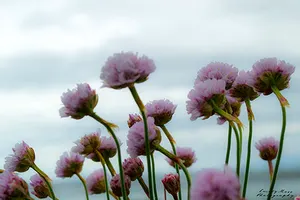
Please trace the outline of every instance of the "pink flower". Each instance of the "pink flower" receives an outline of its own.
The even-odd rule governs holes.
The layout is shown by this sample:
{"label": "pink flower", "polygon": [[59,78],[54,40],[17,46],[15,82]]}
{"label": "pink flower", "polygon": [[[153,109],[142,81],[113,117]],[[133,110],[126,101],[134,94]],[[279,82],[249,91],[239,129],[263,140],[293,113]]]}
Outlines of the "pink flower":
{"label": "pink flower", "polygon": [[[195,163],[197,159],[196,160],[195,152],[191,149],[193,148],[183,147],[176,147],[176,156],[182,160],[185,167],[189,167],[194,163]],[[166,159],[166,160],[170,165],[174,167],[175,166],[173,161],[171,159],[167,158]]]}
{"label": "pink flower", "polygon": [[92,113],[98,102],[98,95],[97,95],[95,90],[92,90],[89,84],[85,83],[81,84],[77,84],[77,88],[72,89],[74,90],[69,90],[61,95],[61,100],[64,105],[59,111],[61,117],[69,117],[69,116],[74,119],[80,119],[89,114]]}
{"label": "pink flower", "polygon": [[123,165],[122,165],[124,170],[124,174],[130,177],[131,181],[135,181],[137,178],[141,177],[144,171],[144,167],[143,163],[140,158],[136,157],[137,158],[128,158],[124,160]]}
{"label": "pink flower", "polygon": [[90,194],[98,194],[105,193],[106,191],[105,182],[105,178],[103,169],[100,169],[95,171],[87,177],[86,181],[88,190]]}
{"label": "pink flower", "polygon": [[224,80],[226,83],[226,89],[229,89],[236,78],[238,73],[238,69],[226,63],[218,62],[213,62],[204,67],[199,71],[196,79],[194,84],[196,85],[197,84],[200,82],[207,81],[205,80],[211,79]]}
{"label": "pink flower", "polygon": [[14,153],[8,157],[6,157],[6,159],[4,167],[7,170],[11,172],[17,171],[18,172],[24,172],[28,170],[34,163],[35,159],[35,154],[33,149],[23,141],[22,143],[18,143],[14,146],[16,147],[12,149]]}
{"label": "pink flower", "polygon": [[[110,182],[111,189],[114,194],[119,197],[123,196],[122,195],[121,186],[121,182],[120,175],[118,174],[114,176],[113,176]],[[131,181],[129,176],[125,175],[124,176],[125,186],[126,194],[129,195],[130,193]]]}
{"label": "pink flower", "polygon": [[137,122],[142,121],[142,119],[140,115],[138,114],[129,114],[129,118],[127,122],[128,123],[128,127],[131,128],[131,126]]}
{"label": "pink flower", "polygon": [[177,174],[166,174],[162,180],[162,182],[164,186],[164,187],[173,197],[176,196],[179,191],[180,187],[180,182],[179,175]]}
{"label": "pink flower", "polygon": [[205,169],[198,173],[192,186],[191,191],[191,200],[240,200],[240,185],[237,175],[227,168],[225,168],[225,171],[220,171],[213,169]]}
{"label": "pink flower", "polygon": [[[145,144],[144,121],[142,121],[135,123],[129,130],[127,144],[128,148],[127,150],[128,154],[132,157],[136,157],[142,155],[146,155],[145,146]],[[154,122],[154,118],[150,117],[147,118],[149,138],[150,148],[150,152],[153,152],[155,149],[154,145],[159,144],[161,141],[161,135],[159,129],[155,126]]]}
{"label": "pink flower", "polygon": [[250,72],[249,71],[245,72],[246,71],[240,71],[237,77],[230,90],[230,95],[235,98],[239,101],[242,102],[246,100],[247,99],[251,100],[251,101],[257,98],[259,95],[255,90],[253,86],[254,86],[254,82]]}
{"label": "pink flower", "polygon": [[[115,156],[117,152],[117,146],[113,138],[111,137],[107,137],[103,136],[102,138],[101,136],[101,144],[99,148],[98,149],[102,155],[106,158],[111,158]],[[119,140],[120,145],[122,144]]]}
{"label": "pink flower", "polygon": [[172,103],[171,101],[165,99],[163,100],[155,100],[146,104],[145,106],[147,111],[147,116],[149,117],[153,117],[155,120],[155,125],[159,126],[167,123],[171,120],[177,106]]}
{"label": "pink flower", "polygon": [[277,141],[274,137],[265,137],[267,138],[263,138],[256,143],[255,146],[259,151],[260,152],[260,156],[263,160],[267,160],[270,161],[276,158],[278,151],[279,143],[278,139]]}
{"label": "pink flower", "polygon": [[109,87],[115,89],[119,89],[127,87],[135,83],[140,83],[146,81],[150,73],[154,72],[156,67],[155,66],[154,61],[143,55],[142,57],[138,57],[137,53],[135,54],[131,52],[120,52],[122,53],[117,53],[110,57],[108,59],[103,67],[101,71],[100,79],[103,80],[103,87]]}
{"label": "pink flower", "polygon": [[72,177],[73,175],[81,172],[84,160],[84,157],[77,153],[72,152],[71,151],[69,155],[67,152],[64,152],[63,154],[57,162],[57,166],[55,172],[57,176],[57,177],[61,177],[63,178],[68,177]]}
{"label": "pink flower", "polygon": [[16,175],[15,174],[8,171],[4,171],[6,172],[0,174],[0,199],[3,200],[22,199],[33,200],[30,196],[27,183],[21,178]]}
{"label": "pink flower", "polygon": [[188,114],[191,114],[191,120],[195,120],[200,117],[204,117],[204,119],[206,119],[213,115],[215,113],[212,106],[211,106],[209,101],[212,100],[216,103],[218,107],[223,107],[226,101],[225,100],[225,86],[226,84],[224,80],[223,80],[210,79],[203,82],[200,82],[193,87],[195,88],[191,90],[188,95],[189,100],[187,101],[187,105],[186,107]]}
{"label": "pink flower", "polygon": [[34,195],[39,198],[47,198],[50,194],[49,188],[48,187],[44,180],[37,174],[33,175],[30,179],[31,183],[30,184],[32,187],[34,191],[30,192]]}
{"label": "pink flower", "polygon": [[264,58],[254,64],[252,68],[251,75],[253,79],[255,89],[259,92],[265,94],[263,95],[268,95],[272,93],[271,85],[272,87],[272,85],[276,86],[279,90],[282,90],[289,87],[289,83],[291,76],[294,72],[296,68],[292,65],[281,60],[277,60],[277,58]]}
{"label": "pink flower", "polygon": [[88,135],[83,136],[80,140],[78,140],[74,143],[77,145],[72,148],[72,152],[81,154],[87,156],[94,153],[100,146],[101,145],[100,132],[95,132]]}

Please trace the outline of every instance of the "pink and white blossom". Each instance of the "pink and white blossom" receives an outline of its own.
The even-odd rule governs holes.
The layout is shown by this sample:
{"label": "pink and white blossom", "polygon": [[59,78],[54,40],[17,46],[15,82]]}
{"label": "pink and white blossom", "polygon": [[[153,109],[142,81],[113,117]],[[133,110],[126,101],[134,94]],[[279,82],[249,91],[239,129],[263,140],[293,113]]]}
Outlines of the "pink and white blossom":
{"label": "pink and white blossom", "polygon": [[59,160],[57,161],[56,166],[57,164],[55,172],[57,177],[61,177],[63,178],[68,177],[72,177],[73,175],[81,172],[84,160],[84,157],[81,155],[77,153],[71,152],[70,153],[64,152],[63,155],[61,155]]}

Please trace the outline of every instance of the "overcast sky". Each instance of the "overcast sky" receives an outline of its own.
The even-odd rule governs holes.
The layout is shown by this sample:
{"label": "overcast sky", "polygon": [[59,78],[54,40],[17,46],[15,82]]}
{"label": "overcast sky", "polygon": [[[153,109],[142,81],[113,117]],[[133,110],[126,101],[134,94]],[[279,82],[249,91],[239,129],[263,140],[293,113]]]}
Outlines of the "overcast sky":
{"label": "overcast sky", "polygon": [[[254,0],[248,2],[235,0],[189,1],[139,1],[135,0],[121,1],[78,0],[26,1],[10,1],[0,0],[0,98],[0,131],[2,135],[0,149],[0,166],[4,165],[4,160],[16,143],[23,140],[36,150],[36,163],[55,180],[54,170],[56,161],[64,151],[69,151],[75,140],[100,128],[103,135],[108,135],[105,129],[90,118],[79,120],[60,118],[58,111],[61,106],[60,95],[69,88],[75,87],[76,83],[87,82],[99,93],[99,103],[95,110],[102,117],[118,124],[121,128],[116,133],[122,141],[123,158],[127,158],[126,149],[126,137],[128,130],[126,123],[129,113],[139,112],[128,90],[101,89],[100,71],[108,56],[121,51],[131,51],[146,55],[155,60],[157,69],[149,78],[147,82],[137,85],[137,89],[145,103],[152,100],[167,98],[178,105],[177,109],[172,121],[167,126],[174,136],[179,146],[188,146],[194,148],[199,161],[190,169],[196,171],[202,168],[213,167],[221,168],[224,161],[227,135],[227,125],[217,126],[215,117],[204,121],[198,120],[191,122],[185,110],[187,95],[191,89],[198,70],[212,61],[226,62],[242,69],[251,69],[253,63],[264,57],[277,57],[296,66],[296,70],[292,77],[290,88],[282,92],[290,102],[291,106],[287,110],[288,121],[281,170],[299,170],[300,166],[299,101],[300,67],[300,11],[300,1]],[[252,105],[256,118],[254,125],[254,142],[263,137],[272,135],[279,138],[281,125],[281,114],[279,104],[274,95],[259,97]],[[257,150],[253,148],[252,170],[267,171],[267,164],[259,159]],[[159,162],[164,158],[157,153],[157,171],[167,173],[172,170],[165,161]],[[99,168],[99,164],[87,161],[83,172],[85,176],[93,170]],[[247,120],[243,106],[242,120],[245,124],[245,142],[247,133]],[[162,142],[166,148],[171,149],[167,142]],[[235,166],[233,151],[231,166]]]}

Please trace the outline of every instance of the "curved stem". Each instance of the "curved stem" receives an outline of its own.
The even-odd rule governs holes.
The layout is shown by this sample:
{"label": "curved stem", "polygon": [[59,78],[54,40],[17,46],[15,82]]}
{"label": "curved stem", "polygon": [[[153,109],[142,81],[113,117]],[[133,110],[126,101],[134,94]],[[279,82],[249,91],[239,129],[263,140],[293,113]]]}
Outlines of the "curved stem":
{"label": "curved stem", "polygon": [[270,184],[272,182],[273,174],[274,173],[273,169],[273,165],[272,160],[268,160],[269,173],[270,179]]}
{"label": "curved stem", "polygon": [[148,187],[145,183],[142,177],[138,177],[137,179],[142,188],[149,199],[149,191]]}
{"label": "curved stem", "polygon": [[53,198],[51,199],[56,200],[55,194],[51,185],[51,181],[50,183],[51,179],[40,169],[39,169],[37,165],[36,166],[34,162],[32,166],[31,165],[32,169],[34,169],[36,171],[45,182],[50,192],[50,198]]}
{"label": "curved stem", "polygon": [[243,189],[243,192],[242,197],[246,197],[247,186],[249,174],[250,166],[251,155],[252,141],[252,134],[253,130],[252,125],[252,121],[254,118],[253,113],[251,107],[250,101],[251,100],[247,99],[245,101],[248,113],[249,129],[248,142],[247,153],[247,157],[245,173]]}
{"label": "curved stem", "polygon": [[241,121],[237,118],[226,112],[217,106],[213,100],[208,101],[210,102],[210,104],[213,108],[213,110],[221,116],[225,118],[229,121],[232,122],[232,121],[238,123],[236,124],[240,127],[243,127],[243,125]]}
{"label": "curved stem", "polygon": [[95,113],[90,113],[92,114],[88,115],[100,123],[104,126],[113,138],[116,144],[118,157],[119,170],[120,174],[121,182],[121,188],[123,199],[126,200],[128,199],[127,194],[125,188],[125,182],[122,164],[122,160],[121,153],[120,145],[119,141],[114,132],[110,126],[109,124],[103,123],[103,120]]}
{"label": "curved stem", "polygon": [[174,162],[175,162],[180,166],[184,173],[186,177],[187,181],[188,189],[187,188],[188,193],[187,196],[187,200],[190,200],[191,184],[191,178],[189,173],[187,169],[183,163],[182,160],[177,157],[173,154],[169,152],[169,151],[165,149],[161,146],[159,145],[155,145],[156,149],[157,150],[169,158]]}
{"label": "curved stem", "polygon": [[284,106],[289,106],[289,102],[288,101],[281,93],[278,88],[274,85],[271,86],[272,90],[278,99],[281,105],[281,106],[286,107]]}
{"label": "curved stem", "polygon": [[[168,130],[165,125],[162,125],[160,126],[163,131],[168,139],[172,147],[172,148],[174,155],[176,155],[176,151],[175,144],[176,143],[172,136]],[[175,163],[174,162],[175,166],[174,164],[177,173],[179,177],[180,180],[180,173],[178,165]],[[181,186],[179,189],[179,200],[183,199],[182,198],[182,195]]]}
{"label": "curved stem", "polygon": [[146,110],[144,105],[138,94],[134,85],[133,85],[129,87],[129,89],[137,105],[138,106],[142,116],[144,124],[145,136],[145,147],[147,164],[148,174],[148,182],[149,188],[150,200],[153,200],[153,193],[152,172],[151,166],[150,151],[149,137],[147,119],[146,114]]}
{"label": "curved stem", "polygon": [[103,168],[104,173],[105,183],[106,194],[107,200],[108,200],[110,199],[109,194],[108,180],[107,175],[105,160],[104,159],[100,152],[96,150],[95,152],[101,163]]}
{"label": "curved stem", "polygon": [[116,174],[116,172],[114,168],[109,159],[110,158],[104,158],[106,165],[108,168],[112,176],[115,176]]}
{"label": "curved stem", "polygon": [[232,128],[229,123],[228,130],[228,139],[227,148],[226,155],[225,164],[228,165],[230,156],[231,144],[232,129]]}
{"label": "curved stem", "polygon": [[156,200],[158,200],[157,190],[156,185],[155,170],[155,164],[154,155],[152,152],[151,157],[152,170],[153,174],[153,181],[154,195]]}
{"label": "curved stem", "polygon": [[231,123],[231,125],[234,131],[236,138],[237,147],[236,152],[237,150],[236,161],[236,171],[238,177],[240,174],[240,156],[241,158],[240,153],[240,143],[239,134],[237,129],[234,123]]}
{"label": "curved stem", "polygon": [[84,179],[79,173],[76,173],[77,177],[79,178],[82,183],[84,187],[86,198],[86,200],[89,200],[88,192],[85,180]]}
{"label": "curved stem", "polygon": [[278,171],[279,169],[280,162],[283,148],[284,139],[286,126],[286,111],[285,106],[281,104],[282,114],[282,126],[280,140],[278,154],[278,158],[277,156],[275,167],[273,176],[269,191],[267,200],[270,200],[272,195],[273,190],[275,185],[276,180]]}

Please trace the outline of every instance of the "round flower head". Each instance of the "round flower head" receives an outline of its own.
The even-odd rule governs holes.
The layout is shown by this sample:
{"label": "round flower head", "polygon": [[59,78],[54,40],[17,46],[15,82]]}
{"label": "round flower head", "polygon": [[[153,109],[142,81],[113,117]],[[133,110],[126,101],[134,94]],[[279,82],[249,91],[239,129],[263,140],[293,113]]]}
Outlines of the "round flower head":
{"label": "round flower head", "polygon": [[[238,117],[240,114],[241,103],[236,99],[232,97],[229,95],[229,91],[227,89],[226,93],[225,98],[226,96],[226,102],[224,107],[223,110],[235,117]],[[217,118],[217,123],[220,125],[224,124],[227,120],[225,117],[221,116]]]}
{"label": "round flower head", "polygon": [[95,132],[88,135],[83,136],[81,139],[75,142],[76,146],[75,145],[72,149],[72,152],[81,154],[87,156],[88,156],[93,153],[100,147],[101,143],[100,136],[100,132]]}
{"label": "round flower head", "polygon": [[147,116],[149,117],[153,117],[155,120],[155,125],[159,126],[167,123],[171,120],[177,106],[172,103],[171,101],[167,100],[155,100],[151,102],[150,102],[145,105],[147,112]]}
{"label": "round flower head", "polygon": [[11,172],[15,171],[20,172],[24,172],[28,170],[34,163],[35,159],[35,154],[34,150],[30,147],[23,141],[22,143],[18,143],[14,146],[16,147],[12,149],[14,153],[8,157],[6,157],[6,159],[4,167],[7,170]]}
{"label": "round flower head", "polygon": [[47,198],[50,194],[49,188],[48,187],[44,180],[37,174],[34,174],[30,179],[31,183],[30,184],[32,187],[34,191],[30,192],[37,197],[42,199],[43,198]]}
{"label": "round flower head", "polygon": [[282,90],[289,87],[289,83],[291,76],[294,72],[295,71],[295,67],[294,66],[290,64],[285,62],[286,61],[277,60],[277,58],[265,58],[258,61],[253,65],[251,73],[253,80],[255,89],[259,92],[265,94],[263,95],[268,95],[272,93],[272,90],[271,85],[275,86],[280,90]]}
{"label": "round flower head", "polygon": [[223,107],[226,101],[225,96],[225,81],[223,80],[212,79],[211,81],[210,79],[203,82],[200,82],[193,87],[195,88],[191,90],[188,95],[189,100],[187,101],[187,105],[186,107],[188,114],[191,114],[191,120],[195,120],[199,117],[204,117],[204,119],[206,119],[215,114],[215,113],[212,106],[209,101],[213,100],[218,107]]}
{"label": "round flower head", "polygon": [[[106,158],[111,158],[115,156],[117,152],[117,147],[115,142],[113,138],[111,137],[107,137],[103,136],[102,138],[101,136],[101,144],[99,149],[98,149],[102,155]],[[122,144],[119,140],[120,145]]]}
{"label": "round flower head", "polygon": [[89,114],[92,113],[98,102],[98,95],[97,95],[95,90],[92,90],[89,84],[85,83],[81,84],[77,84],[77,88],[72,89],[74,90],[69,90],[61,95],[61,100],[64,105],[59,111],[61,117],[69,117],[69,116],[74,119],[80,119]]}
{"label": "round flower head", "polygon": [[57,164],[55,172],[57,177],[63,177],[61,178],[68,177],[72,177],[73,175],[81,172],[84,160],[84,157],[77,153],[72,152],[71,151],[69,155],[67,152],[64,152],[63,154],[57,162],[56,164]]}
{"label": "round flower head", "polygon": [[230,95],[235,98],[239,101],[242,102],[246,100],[247,99],[251,100],[251,101],[257,98],[259,95],[255,90],[253,86],[254,84],[254,82],[250,72],[249,71],[245,72],[246,71],[240,71],[232,86],[232,87],[230,90]]}
{"label": "round flower head", "polygon": [[180,187],[180,182],[179,175],[177,174],[166,174],[162,180],[162,182],[164,186],[164,187],[172,196],[176,196],[179,191]]}
{"label": "round flower head", "polygon": [[102,68],[100,78],[103,82],[103,87],[109,87],[115,89],[119,89],[124,88],[130,86],[135,83],[140,83],[146,81],[150,73],[154,72],[156,67],[152,60],[145,56],[139,57],[137,53],[135,54],[131,52],[120,52],[122,53],[117,53],[110,57],[108,59],[105,64]]}
{"label": "round flower head", "polygon": [[203,170],[197,174],[193,185],[191,189],[191,200],[240,200],[240,185],[239,180],[235,173],[225,167],[225,171],[221,171],[213,169],[207,169]]}
{"label": "round flower head", "polygon": [[129,120],[127,121],[129,129],[130,127],[131,129],[131,126],[137,122],[142,121],[142,119],[140,115],[136,114],[129,114]]}
{"label": "round flower head", "polygon": [[[197,159],[196,158],[195,153],[191,148],[185,147],[176,147],[176,156],[182,160],[185,167],[189,167],[194,163],[195,163]],[[166,159],[166,160],[170,165],[174,167],[175,166],[173,161],[171,159],[167,158]]]}
{"label": "round flower head", "polygon": [[278,152],[279,142],[273,137],[267,137],[258,141],[255,145],[255,147],[259,150],[260,154],[260,156],[263,160],[267,160],[270,161],[276,158]]}
{"label": "round flower head", "polygon": [[0,174],[0,199],[3,200],[23,199],[29,200],[33,200],[30,196],[27,183],[21,178],[16,175],[15,174],[8,171],[4,171],[6,172]]}
{"label": "round flower head", "polygon": [[86,178],[87,187],[90,194],[99,194],[104,193],[106,192],[105,183],[105,178],[103,169],[100,169],[95,171]]}
{"label": "round flower head", "polygon": [[[113,176],[110,182],[111,189],[114,194],[119,197],[123,196],[122,195],[121,186],[121,180],[119,174],[118,174],[114,176]],[[125,175],[124,176],[125,186],[126,194],[129,195],[130,193],[131,181],[129,176]]]}
{"label": "round flower head", "polygon": [[128,158],[124,160],[123,165],[122,165],[124,170],[124,174],[130,177],[131,181],[135,181],[137,178],[141,177],[144,171],[144,167],[143,163],[140,158],[136,157],[137,158]]}
{"label": "round flower head", "polygon": [[200,82],[207,81],[205,80],[211,79],[224,80],[226,83],[226,89],[229,89],[236,78],[238,74],[238,70],[237,68],[225,63],[219,62],[213,62],[204,67],[199,71],[196,79],[194,84],[196,85],[197,84]]}
{"label": "round flower head", "polygon": [[[141,121],[136,123],[130,128],[127,138],[128,136],[127,144],[128,148],[127,149],[128,154],[132,157],[136,157],[142,155],[146,155],[145,146],[145,140],[144,123],[145,122]],[[155,149],[154,145],[160,144],[161,140],[161,135],[159,129],[155,126],[154,122],[154,118],[150,117],[147,118],[147,119],[149,138],[150,150],[151,154]]]}

